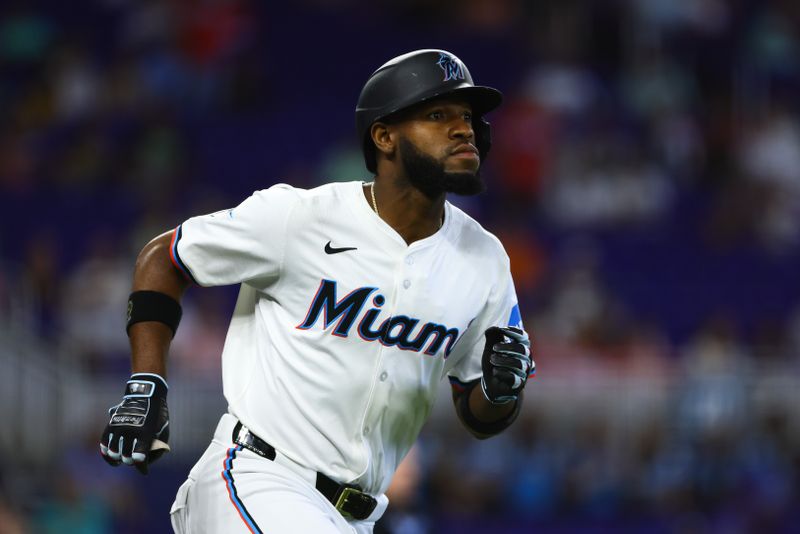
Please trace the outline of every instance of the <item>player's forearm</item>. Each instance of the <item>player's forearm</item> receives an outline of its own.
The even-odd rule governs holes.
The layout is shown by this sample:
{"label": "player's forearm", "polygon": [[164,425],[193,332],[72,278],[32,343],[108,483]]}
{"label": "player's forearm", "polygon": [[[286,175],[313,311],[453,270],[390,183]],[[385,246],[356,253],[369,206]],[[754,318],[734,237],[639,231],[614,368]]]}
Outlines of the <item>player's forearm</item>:
{"label": "player's forearm", "polygon": [[505,404],[494,404],[488,401],[483,393],[479,385],[470,389],[469,406],[470,411],[477,420],[486,423],[492,423],[507,418],[514,410],[517,401],[509,402]]}
{"label": "player's forearm", "polygon": [[[189,284],[172,264],[169,255],[171,231],[159,236],[148,243],[138,256],[134,272],[132,291],[153,291],[165,294],[179,302]],[[174,332],[164,323],[155,321],[146,321],[133,324],[129,331],[132,369],[132,373],[154,373],[166,378],[166,358]]]}
{"label": "player's forearm", "polygon": [[172,337],[172,331],[161,323],[149,322],[145,323],[139,323],[131,327],[130,334],[131,358],[131,373],[155,373],[167,379],[166,362],[167,356]]}
{"label": "player's forearm", "polygon": [[514,401],[501,405],[492,404],[485,397],[478,380],[471,389],[454,397],[457,412],[461,421],[471,434],[480,439],[486,439],[501,432],[515,420],[518,414],[521,400]]}

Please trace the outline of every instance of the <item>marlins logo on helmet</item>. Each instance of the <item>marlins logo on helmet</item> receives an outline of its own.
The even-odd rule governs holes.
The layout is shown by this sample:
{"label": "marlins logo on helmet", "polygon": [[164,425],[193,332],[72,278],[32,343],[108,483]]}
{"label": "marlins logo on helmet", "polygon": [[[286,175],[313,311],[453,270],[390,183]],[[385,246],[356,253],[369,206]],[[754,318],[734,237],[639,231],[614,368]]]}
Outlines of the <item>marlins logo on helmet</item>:
{"label": "marlins logo on helmet", "polygon": [[445,73],[444,81],[462,79],[466,79],[460,63],[451,55],[440,51],[440,57],[437,63],[443,70]]}

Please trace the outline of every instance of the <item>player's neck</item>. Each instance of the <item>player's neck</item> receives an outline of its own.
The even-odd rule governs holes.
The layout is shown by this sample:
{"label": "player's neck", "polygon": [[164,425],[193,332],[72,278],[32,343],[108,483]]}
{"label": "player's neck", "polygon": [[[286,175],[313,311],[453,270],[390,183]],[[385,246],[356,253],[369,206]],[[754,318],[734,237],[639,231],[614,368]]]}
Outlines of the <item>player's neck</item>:
{"label": "player's neck", "polygon": [[373,185],[365,185],[364,192],[367,201],[382,219],[394,229],[404,240],[409,245],[414,242],[428,237],[437,232],[443,223],[445,194],[443,193],[433,200],[409,184],[387,179],[376,179]]}

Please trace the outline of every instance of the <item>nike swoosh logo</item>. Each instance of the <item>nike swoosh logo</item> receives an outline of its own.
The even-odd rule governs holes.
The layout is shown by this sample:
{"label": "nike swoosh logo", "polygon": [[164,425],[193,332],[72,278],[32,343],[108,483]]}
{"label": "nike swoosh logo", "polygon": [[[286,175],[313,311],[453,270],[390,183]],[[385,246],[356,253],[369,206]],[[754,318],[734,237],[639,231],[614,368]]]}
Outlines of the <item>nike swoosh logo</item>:
{"label": "nike swoosh logo", "polygon": [[355,247],[345,247],[337,248],[331,246],[331,241],[328,241],[325,246],[324,249],[327,254],[335,254],[339,253],[358,249]]}

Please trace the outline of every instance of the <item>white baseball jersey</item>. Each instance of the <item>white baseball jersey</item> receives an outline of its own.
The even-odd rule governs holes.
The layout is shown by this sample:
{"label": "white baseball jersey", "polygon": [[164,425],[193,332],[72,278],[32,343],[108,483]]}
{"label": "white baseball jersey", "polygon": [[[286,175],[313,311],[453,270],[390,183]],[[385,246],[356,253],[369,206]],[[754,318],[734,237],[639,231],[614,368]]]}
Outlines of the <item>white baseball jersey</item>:
{"label": "white baseball jersey", "polygon": [[190,219],[176,229],[171,251],[173,262],[202,287],[242,283],[222,355],[224,393],[230,412],[248,428],[293,461],[343,482],[354,482],[373,495],[384,493],[396,468],[415,441],[432,408],[439,381],[447,374],[455,384],[479,379],[485,330],[491,326],[520,325],[520,316],[507,256],[499,241],[458,208],[446,202],[443,227],[433,235],[410,245],[372,210],[363,193],[362,182],[332,183],[308,191],[281,184],[255,193],[236,208]]}

